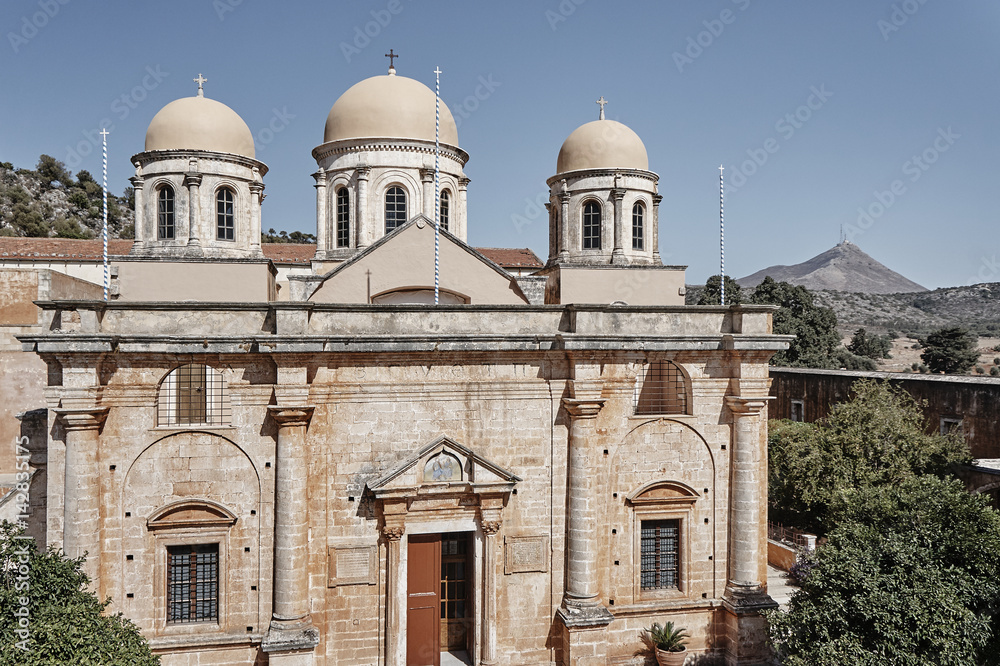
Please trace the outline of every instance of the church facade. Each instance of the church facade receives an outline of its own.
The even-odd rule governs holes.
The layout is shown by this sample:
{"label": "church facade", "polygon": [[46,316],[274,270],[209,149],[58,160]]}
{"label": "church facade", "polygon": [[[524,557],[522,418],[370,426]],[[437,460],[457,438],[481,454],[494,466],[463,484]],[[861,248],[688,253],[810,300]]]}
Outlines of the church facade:
{"label": "church facade", "polygon": [[789,341],[772,333],[769,306],[693,307],[683,305],[684,269],[660,262],[657,178],[637,134],[603,116],[569,134],[549,183],[550,255],[542,270],[516,276],[468,245],[466,161],[451,114],[441,106],[439,166],[435,173],[435,96],[425,85],[390,71],[346,90],[329,111],[322,144],[314,149],[318,244],[309,271],[280,276],[260,248],[261,204],[267,167],[255,158],[252,136],[236,112],[202,94],[170,103],[151,120],[144,150],[135,156],[136,239],[128,254],[113,257],[112,301],[83,285],[40,302],[39,325],[18,339],[47,365],[44,409],[31,413],[46,444],[34,463],[44,468],[44,537],[84,561],[96,592],[137,623],[165,664],[589,665],[649,663],[639,633],[653,622],[673,621],[691,634],[689,663],[769,664],[763,610],[774,607],[766,591],[766,441],[769,358]]}

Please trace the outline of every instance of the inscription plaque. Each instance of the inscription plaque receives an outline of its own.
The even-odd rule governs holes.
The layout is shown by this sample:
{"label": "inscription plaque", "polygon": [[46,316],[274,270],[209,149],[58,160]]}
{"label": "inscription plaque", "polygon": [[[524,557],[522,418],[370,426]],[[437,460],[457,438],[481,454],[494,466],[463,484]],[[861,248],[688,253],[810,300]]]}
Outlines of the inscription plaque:
{"label": "inscription plaque", "polygon": [[505,574],[536,572],[546,572],[548,568],[548,536],[505,536]]}
{"label": "inscription plaque", "polygon": [[343,585],[368,584],[376,584],[377,558],[377,546],[373,545],[345,547],[330,546],[328,550],[328,587],[335,587]]}

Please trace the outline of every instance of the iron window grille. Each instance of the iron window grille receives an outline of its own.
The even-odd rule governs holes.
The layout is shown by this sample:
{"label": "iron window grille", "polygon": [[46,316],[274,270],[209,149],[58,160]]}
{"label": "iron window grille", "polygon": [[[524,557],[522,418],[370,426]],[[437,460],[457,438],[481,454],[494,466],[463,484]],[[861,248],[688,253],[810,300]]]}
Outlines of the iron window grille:
{"label": "iron window grille", "polygon": [[668,589],[679,589],[680,555],[679,543],[680,539],[680,520],[641,521],[641,590]]}
{"label": "iron window grille", "polygon": [[584,205],[583,220],[583,249],[601,249],[601,209],[598,203],[591,201]]}
{"label": "iron window grille", "polygon": [[198,425],[224,425],[230,423],[231,413],[231,405],[228,391],[223,376],[214,369],[204,365],[191,364],[176,368],[166,376],[160,386],[157,409],[157,425],[163,427]]}
{"label": "iron window grille", "polygon": [[187,623],[219,621],[219,544],[167,546],[167,591],[168,623]]}
{"label": "iron window grille", "polygon": [[337,191],[336,202],[336,242],[338,248],[350,247],[350,193],[346,187],[342,187]]}
{"label": "iron window grille", "polygon": [[440,194],[440,228],[444,230],[449,230],[450,205],[450,195],[448,190],[443,190]]}
{"label": "iron window grille", "polygon": [[158,197],[158,238],[162,240],[174,239],[175,235],[174,200],[174,194],[173,189],[169,186],[164,186],[159,190]]}
{"label": "iron window grille", "polygon": [[641,203],[637,203],[633,206],[632,213],[632,249],[637,250],[644,250],[644,208]]}
{"label": "iron window grille", "polygon": [[640,373],[636,378],[633,396],[634,413],[638,415],[655,414],[688,414],[687,394],[684,376],[678,367],[672,361],[657,361],[649,364],[644,373]]}
{"label": "iron window grille", "polygon": [[407,216],[407,208],[406,195],[404,191],[401,187],[395,186],[388,189],[385,196],[385,231],[388,233],[405,224]]}
{"label": "iron window grille", "polygon": [[234,240],[235,223],[234,218],[234,205],[235,197],[231,189],[223,188],[217,192],[217,240]]}

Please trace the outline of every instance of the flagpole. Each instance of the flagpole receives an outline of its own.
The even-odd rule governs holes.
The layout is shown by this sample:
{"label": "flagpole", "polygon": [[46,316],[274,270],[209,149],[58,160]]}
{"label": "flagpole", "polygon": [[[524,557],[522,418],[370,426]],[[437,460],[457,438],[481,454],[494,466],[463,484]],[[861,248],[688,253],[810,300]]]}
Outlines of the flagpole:
{"label": "flagpole", "polygon": [[720,276],[721,304],[725,306],[725,264],[724,241],[724,168],[721,164],[719,168],[720,174],[719,180],[720,190]]}
{"label": "flagpole", "polygon": [[434,221],[435,233],[435,281],[434,302],[437,307],[439,303],[440,290],[439,283],[439,257],[440,203],[440,104],[440,78],[441,70],[437,66],[435,70],[436,80],[435,129],[435,173],[434,177],[435,187],[435,217]]}
{"label": "flagpole", "polygon": [[108,215],[107,192],[107,138],[108,132],[106,128],[102,128],[103,152],[103,256],[103,271],[104,275],[103,286],[104,288],[103,293],[104,301],[108,302],[109,282],[108,241]]}

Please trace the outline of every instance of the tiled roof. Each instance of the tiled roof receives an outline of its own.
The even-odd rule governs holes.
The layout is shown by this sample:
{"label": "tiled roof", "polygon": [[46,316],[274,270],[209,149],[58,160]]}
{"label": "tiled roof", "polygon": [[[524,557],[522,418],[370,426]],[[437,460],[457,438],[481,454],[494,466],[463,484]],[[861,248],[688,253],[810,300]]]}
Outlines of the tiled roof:
{"label": "tiled roof", "polygon": [[542,268],[543,264],[530,248],[476,248],[476,250],[498,265],[507,268]]}

